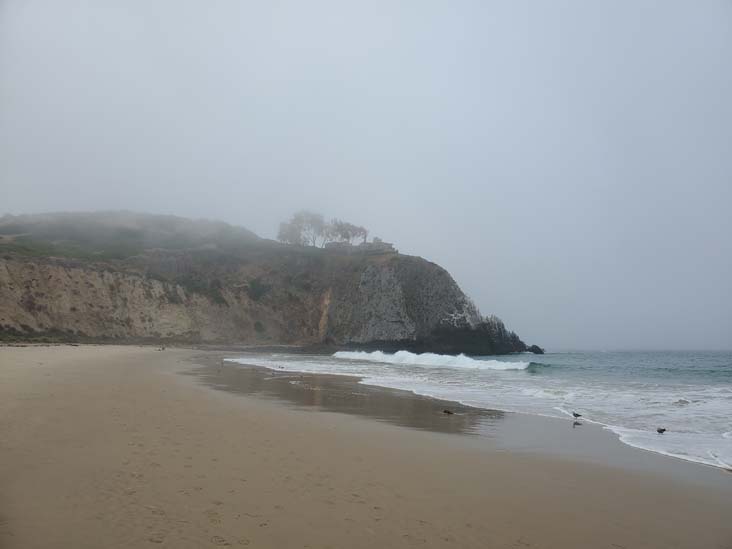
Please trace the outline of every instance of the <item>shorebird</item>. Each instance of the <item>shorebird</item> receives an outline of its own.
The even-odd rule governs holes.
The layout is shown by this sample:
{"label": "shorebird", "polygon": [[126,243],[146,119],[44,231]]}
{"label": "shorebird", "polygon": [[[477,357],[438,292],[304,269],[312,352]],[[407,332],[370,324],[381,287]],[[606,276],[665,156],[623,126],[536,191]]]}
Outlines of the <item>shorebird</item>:
{"label": "shorebird", "polygon": [[572,415],[575,418],[579,418],[583,416],[575,411],[574,412],[573,410]]}
{"label": "shorebird", "polygon": [[454,413],[454,412],[447,409],[444,409],[443,412],[444,414],[453,415]]}
{"label": "shorebird", "polygon": [[658,434],[663,434],[665,433],[667,429],[659,427],[656,430]]}

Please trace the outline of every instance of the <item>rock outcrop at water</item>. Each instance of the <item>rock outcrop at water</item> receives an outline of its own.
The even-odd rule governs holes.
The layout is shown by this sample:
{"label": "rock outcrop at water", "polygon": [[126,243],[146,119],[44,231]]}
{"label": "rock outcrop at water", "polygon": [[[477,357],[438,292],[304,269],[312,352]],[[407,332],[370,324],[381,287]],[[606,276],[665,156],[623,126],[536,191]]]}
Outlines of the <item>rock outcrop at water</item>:
{"label": "rock outcrop at water", "polygon": [[5,339],[42,337],[66,340],[169,341],[204,343],[229,343],[323,345],[474,354],[492,354],[524,351],[529,348],[496,318],[483,318],[444,268],[420,258],[391,252],[363,254],[290,246],[263,239],[244,229],[218,223],[118,212],[110,213],[7,217],[0,219],[0,333]]}

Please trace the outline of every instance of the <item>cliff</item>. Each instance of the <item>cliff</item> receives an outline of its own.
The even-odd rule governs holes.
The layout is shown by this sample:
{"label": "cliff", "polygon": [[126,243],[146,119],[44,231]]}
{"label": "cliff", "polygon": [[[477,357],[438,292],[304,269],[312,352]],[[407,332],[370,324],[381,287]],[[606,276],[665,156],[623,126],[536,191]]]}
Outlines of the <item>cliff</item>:
{"label": "cliff", "polygon": [[483,319],[446,270],[423,259],[391,252],[364,254],[290,246],[263,239],[246,230],[219,223],[119,212],[100,214],[64,214],[0,218],[0,332],[5,338],[54,337],[59,339],[247,343],[324,344],[343,347],[405,348],[440,352],[500,353],[526,350],[526,345],[496,319]]}

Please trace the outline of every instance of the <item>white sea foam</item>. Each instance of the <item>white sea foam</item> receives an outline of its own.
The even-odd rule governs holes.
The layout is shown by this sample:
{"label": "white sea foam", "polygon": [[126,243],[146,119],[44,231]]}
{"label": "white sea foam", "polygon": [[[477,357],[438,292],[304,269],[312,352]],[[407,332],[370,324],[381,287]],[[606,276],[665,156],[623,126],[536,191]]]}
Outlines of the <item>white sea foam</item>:
{"label": "white sea foam", "polygon": [[[729,468],[732,464],[732,432],[729,427],[732,414],[731,387],[729,383],[702,384],[665,378],[636,378],[632,376],[615,379],[589,377],[575,369],[566,373],[563,364],[550,357],[540,359],[555,367],[537,370],[517,357],[506,357],[499,360],[429,354],[418,354],[402,351],[393,354],[377,352],[338,352],[331,356],[273,354],[249,356],[232,361],[278,370],[358,376],[364,384],[406,390],[426,396],[460,402],[466,405],[553,417],[564,418],[576,410],[583,414],[583,420],[601,425],[613,432],[626,444],[643,449],[709,465]],[[669,429],[663,436],[655,432],[659,425]]]}
{"label": "white sea foam", "polygon": [[721,447],[719,438],[716,434],[681,432],[668,431],[662,435],[648,430],[632,429],[609,425],[606,428],[618,435],[621,441],[631,446],[673,457],[717,467],[728,468],[732,467],[732,454]]}
{"label": "white sea foam", "polygon": [[434,368],[454,368],[484,370],[522,370],[528,368],[531,362],[507,362],[495,360],[480,360],[471,358],[461,354],[456,356],[427,353],[417,354],[406,351],[399,351],[395,353],[386,353],[379,351],[368,352],[360,351],[338,351],[332,357],[339,359],[354,360],[387,364],[418,366]]}

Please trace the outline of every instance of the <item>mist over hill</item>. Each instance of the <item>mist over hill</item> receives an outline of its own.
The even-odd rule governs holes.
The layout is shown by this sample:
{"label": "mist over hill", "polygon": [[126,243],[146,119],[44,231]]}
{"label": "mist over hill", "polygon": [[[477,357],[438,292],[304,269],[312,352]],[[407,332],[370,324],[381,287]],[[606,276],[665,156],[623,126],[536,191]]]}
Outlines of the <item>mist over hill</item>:
{"label": "mist over hill", "polygon": [[47,338],[84,340],[161,341],[320,345],[361,348],[405,348],[418,351],[457,352],[488,354],[524,351],[528,347],[496,317],[483,317],[445,269],[422,258],[401,254],[389,247],[361,245],[324,248],[285,244],[261,238],[249,230],[220,222],[117,211],[7,216],[0,219],[0,329],[4,338]]}

